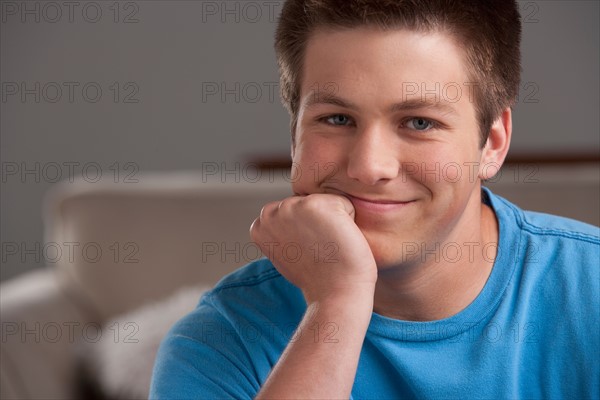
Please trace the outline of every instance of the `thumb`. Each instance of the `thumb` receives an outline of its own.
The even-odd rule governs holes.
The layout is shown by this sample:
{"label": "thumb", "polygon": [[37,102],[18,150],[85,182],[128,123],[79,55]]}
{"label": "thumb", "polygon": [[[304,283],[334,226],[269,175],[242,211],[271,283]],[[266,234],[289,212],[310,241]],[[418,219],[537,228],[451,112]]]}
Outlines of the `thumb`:
{"label": "thumb", "polygon": [[342,210],[349,215],[354,219],[355,217],[355,209],[352,203],[347,197],[339,195],[335,196]]}

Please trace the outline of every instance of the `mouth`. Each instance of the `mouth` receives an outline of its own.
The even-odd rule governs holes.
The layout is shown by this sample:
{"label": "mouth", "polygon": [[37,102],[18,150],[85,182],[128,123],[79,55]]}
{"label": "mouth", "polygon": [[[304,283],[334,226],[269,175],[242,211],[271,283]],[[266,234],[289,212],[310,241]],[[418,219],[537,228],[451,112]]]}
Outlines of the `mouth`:
{"label": "mouth", "polygon": [[383,199],[368,199],[346,194],[346,195],[352,203],[355,208],[366,211],[375,212],[385,212],[396,211],[404,208],[415,201],[399,201]]}
{"label": "mouth", "polygon": [[363,211],[379,213],[384,212],[396,211],[402,209],[416,201],[414,200],[397,200],[385,198],[368,198],[356,196],[336,189],[332,191],[336,194],[342,195],[348,198],[356,209]]}

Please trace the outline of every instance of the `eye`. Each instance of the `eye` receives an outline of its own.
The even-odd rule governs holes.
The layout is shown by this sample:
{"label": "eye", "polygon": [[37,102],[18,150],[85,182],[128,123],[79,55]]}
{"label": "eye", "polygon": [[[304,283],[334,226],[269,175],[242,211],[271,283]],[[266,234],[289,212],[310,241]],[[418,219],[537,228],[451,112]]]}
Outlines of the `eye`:
{"label": "eye", "polygon": [[406,121],[406,127],[419,131],[425,131],[435,127],[435,123],[434,122],[424,118],[420,117],[414,117],[416,118],[411,118]]}
{"label": "eye", "polygon": [[329,124],[339,126],[343,126],[347,125],[350,121],[349,117],[345,115],[341,114],[334,114],[336,115],[331,115],[323,118],[321,119],[325,121]]}

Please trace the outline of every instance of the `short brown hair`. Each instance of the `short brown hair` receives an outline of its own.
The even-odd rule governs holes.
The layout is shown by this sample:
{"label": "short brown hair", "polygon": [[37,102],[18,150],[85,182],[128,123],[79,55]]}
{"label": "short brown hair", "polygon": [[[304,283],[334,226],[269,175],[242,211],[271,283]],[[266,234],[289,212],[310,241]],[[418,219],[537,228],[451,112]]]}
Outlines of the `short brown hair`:
{"label": "short brown hair", "polygon": [[318,28],[336,28],[345,29],[371,25],[383,29],[407,29],[426,32],[443,31],[453,35],[457,43],[465,52],[469,78],[472,84],[474,101],[481,134],[481,146],[485,144],[492,124],[500,115],[502,110],[513,105],[518,95],[521,68],[520,59],[521,22],[517,2],[513,0],[287,0],[282,9],[276,32],[275,47],[279,69],[282,102],[291,116],[292,140],[294,144],[300,101],[300,90],[305,49],[310,35]]}

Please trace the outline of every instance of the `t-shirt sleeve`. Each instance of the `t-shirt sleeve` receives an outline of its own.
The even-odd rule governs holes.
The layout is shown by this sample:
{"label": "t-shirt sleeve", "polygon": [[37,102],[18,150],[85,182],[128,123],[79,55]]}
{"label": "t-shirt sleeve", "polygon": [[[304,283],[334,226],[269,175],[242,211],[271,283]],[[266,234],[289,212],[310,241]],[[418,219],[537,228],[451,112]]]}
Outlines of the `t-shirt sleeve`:
{"label": "t-shirt sleeve", "polygon": [[223,399],[227,398],[244,399],[253,399],[261,388],[248,350],[234,324],[219,312],[211,301],[211,296],[206,294],[196,309],[175,324],[161,343],[156,357],[150,390],[150,399]]}

